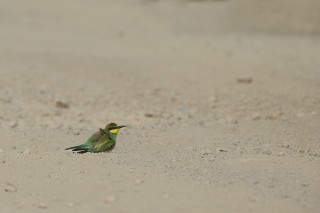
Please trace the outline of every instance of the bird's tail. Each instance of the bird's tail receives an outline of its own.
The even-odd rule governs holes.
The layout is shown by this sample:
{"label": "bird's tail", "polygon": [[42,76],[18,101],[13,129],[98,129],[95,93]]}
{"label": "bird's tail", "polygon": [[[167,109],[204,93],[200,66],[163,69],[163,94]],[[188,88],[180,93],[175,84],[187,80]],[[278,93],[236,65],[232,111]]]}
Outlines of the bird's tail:
{"label": "bird's tail", "polygon": [[73,149],[71,150],[77,152],[81,154],[88,152],[88,148],[84,147],[81,145],[77,146],[75,146],[64,149],[67,150]]}
{"label": "bird's tail", "polygon": [[64,149],[67,150],[79,148],[78,146],[75,146],[71,147]]}

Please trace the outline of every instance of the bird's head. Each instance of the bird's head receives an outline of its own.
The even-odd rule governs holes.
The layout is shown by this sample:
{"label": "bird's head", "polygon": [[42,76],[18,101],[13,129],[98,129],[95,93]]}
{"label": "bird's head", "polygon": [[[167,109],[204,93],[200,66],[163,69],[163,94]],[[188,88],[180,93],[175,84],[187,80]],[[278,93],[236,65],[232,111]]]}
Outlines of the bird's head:
{"label": "bird's head", "polygon": [[117,134],[121,128],[125,127],[127,126],[119,126],[115,123],[108,123],[110,124],[106,125],[105,130],[107,130],[111,133],[113,134]]}

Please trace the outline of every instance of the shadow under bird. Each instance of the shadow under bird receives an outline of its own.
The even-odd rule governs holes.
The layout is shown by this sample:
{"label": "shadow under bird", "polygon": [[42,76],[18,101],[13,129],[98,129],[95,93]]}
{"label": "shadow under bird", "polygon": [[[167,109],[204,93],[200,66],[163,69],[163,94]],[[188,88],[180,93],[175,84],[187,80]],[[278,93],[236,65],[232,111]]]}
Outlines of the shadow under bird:
{"label": "shadow under bird", "polygon": [[96,132],[90,137],[84,143],[80,145],[67,148],[66,150],[73,149],[71,150],[79,153],[81,153],[80,154],[88,152],[96,153],[101,152],[106,152],[110,151],[115,147],[117,135],[120,129],[127,126],[119,126],[115,123],[108,123],[110,124],[106,125],[105,129],[100,128],[100,130]]}

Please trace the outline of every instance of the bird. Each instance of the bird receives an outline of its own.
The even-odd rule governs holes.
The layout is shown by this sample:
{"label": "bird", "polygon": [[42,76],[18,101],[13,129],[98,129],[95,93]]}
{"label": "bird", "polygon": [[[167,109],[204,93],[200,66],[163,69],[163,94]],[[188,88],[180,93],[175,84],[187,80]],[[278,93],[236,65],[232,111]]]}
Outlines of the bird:
{"label": "bird", "polygon": [[82,154],[88,152],[94,153],[103,152],[107,152],[111,151],[115,147],[117,135],[120,129],[124,127],[128,127],[123,125],[119,126],[115,123],[109,123],[104,129],[100,128],[99,131],[96,132],[89,137],[84,143],[80,145],[67,148],[65,149],[68,150],[72,149],[72,151]]}

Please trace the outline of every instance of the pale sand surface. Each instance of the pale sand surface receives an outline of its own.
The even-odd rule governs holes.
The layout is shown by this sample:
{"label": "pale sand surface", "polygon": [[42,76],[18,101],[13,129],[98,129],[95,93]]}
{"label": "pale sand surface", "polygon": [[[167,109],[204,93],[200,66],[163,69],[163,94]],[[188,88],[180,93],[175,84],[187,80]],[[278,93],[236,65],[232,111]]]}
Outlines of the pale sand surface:
{"label": "pale sand surface", "polygon": [[[295,0],[263,1],[259,0],[227,1],[155,1],[140,0],[94,1],[76,0],[72,1],[2,0],[0,6],[0,212],[262,212],[319,212],[320,205],[320,3],[316,0],[303,1]],[[119,133],[116,149],[110,153],[77,155],[63,149],[82,143],[90,134],[111,121],[130,126]],[[68,104],[66,108],[55,105],[59,101]]]}

